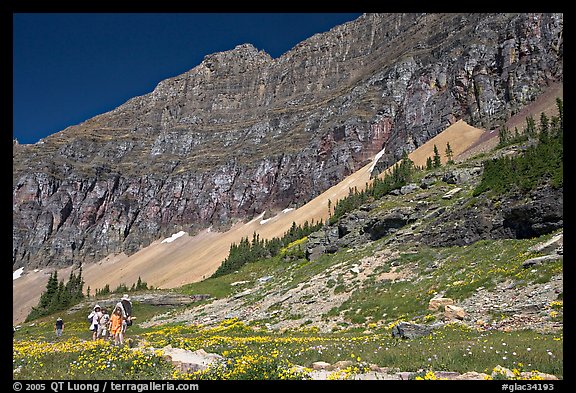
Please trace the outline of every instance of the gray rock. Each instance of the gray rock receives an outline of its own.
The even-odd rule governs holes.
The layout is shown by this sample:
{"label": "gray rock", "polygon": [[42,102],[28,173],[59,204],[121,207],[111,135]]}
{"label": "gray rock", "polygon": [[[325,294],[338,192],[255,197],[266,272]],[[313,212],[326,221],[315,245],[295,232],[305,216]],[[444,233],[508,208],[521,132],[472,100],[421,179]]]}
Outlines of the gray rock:
{"label": "gray rock", "polygon": [[250,294],[252,293],[252,289],[247,289],[247,290],[240,292],[232,296],[232,299],[238,299],[245,296]]}
{"label": "gray rock", "polygon": [[420,188],[424,189],[428,189],[430,187],[438,181],[438,176],[437,178],[436,174],[427,174],[426,176],[422,178],[420,184]]}
{"label": "gray rock", "polygon": [[441,180],[449,184],[459,184],[468,183],[472,179],[480,176],[482,172],[482,167],[474,167],[472,168],[454,168],[445,172]]}
{"label": "gray rock", "polygon": [[336,243],[339,238],[339,227],[328,227],[320,230],[309,235],[306,247],[306,258],[309,260],[315,260],[325,253],[334,253],[338,251],[338,247]]}
{"label": "gray rock", "polygon": [[442,199],[450,199],[456,194],[462,190],[462,188],[458,187],[456,187],[447,192],[442,196]]}
{"label": "gray rock", "polygon": [[529,195],[529,202],[524,202],[526,196],[518,196],[519,201],[510,203],[503,211],[503,226],[512,232],[516,238],[531,238],[543,235],[554,231],[563,227],[563,188],[557,189],[550,187],[542,187],[532,191]]}
{"label": "gray rock", "polygon": [[368,218],[369,216],[368,212],[360,210],[356,210],[345,215],[339,220],[338,225],[338,234],[340,238],[345,236],[350,233],[359,231],[358,230]]}
{"label": "gray rock", "polygon": [[549,252],[553,250],[557,250],[563,247],[563,233],[559,233],[546,242],[535,245],[529,248],[529,251],[536,252]]}
{"label": "gray rock", "polygon": [[401,380],[410,380],[411,378],[414,374],[413,372],[400,372],[396,374],[400,377]]}
{"label": "gray rock", "polygon": [[455,379],[461,375],[461,374],[457,372],[445,371],[435,371],[434,373],[438,379],[445,379],[450,380]]}
{"label": "gray rock", "polygon": [[531,258],[526,260],[522,263],[522,267],[524,268],[528,268],[534,266],[543,264],[549,262],[555,261],[561,259],[563,259],[563,256],[556,254],[552,254],[554,255],[549,255],[538,257]]}
{"label": "gray rock", "polygon": [[406,195],[407,194],[412,193],[420,189],[419,185],[412,183],[410,183],[400,188],[400,192],[402,195]]}
{"label": "gray rock", "polygon": [[455,377],[452,379],[459,380],[486,380],[486,378],[490,376],[490,375],[483,373],[479,373],[474,371],[470,371]]}

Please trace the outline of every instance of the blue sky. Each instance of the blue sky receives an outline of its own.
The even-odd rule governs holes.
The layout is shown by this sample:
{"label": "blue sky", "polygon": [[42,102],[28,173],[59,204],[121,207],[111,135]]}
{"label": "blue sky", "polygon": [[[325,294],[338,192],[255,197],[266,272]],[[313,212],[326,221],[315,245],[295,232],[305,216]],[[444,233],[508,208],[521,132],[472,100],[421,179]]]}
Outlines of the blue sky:
{"label": "blue sky", "polygon": [[82,14],[64,13],[14,13],[13,18],[13,135],[21,143],[34,143],[42,138],[117,107],[132,97],[149,93],[161,80],[178,75],[198,65],[207,54],[231,49],[242,43],[249,43],[277,58],[308,37],[359,17],[359,13],[184,13],[86,13]]}

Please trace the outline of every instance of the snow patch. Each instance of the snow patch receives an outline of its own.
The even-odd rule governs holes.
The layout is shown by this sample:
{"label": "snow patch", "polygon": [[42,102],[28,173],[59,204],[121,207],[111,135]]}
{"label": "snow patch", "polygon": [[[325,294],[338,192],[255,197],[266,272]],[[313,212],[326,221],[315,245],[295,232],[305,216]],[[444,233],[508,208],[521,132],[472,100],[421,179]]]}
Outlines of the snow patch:
{"label": "snow patch", "polygon": [[181,231],[177,233],[172,235],[172,236],[161,241],[163,242],[160,243],[170,243],[182,236],[186,234],[186,232],[182,231]]}
{"label": "snow patch", "polygon": [[265,211],[262,213],[261,214],[250,221],[247,223],[250,224],[254,222],[263,218],[265,213]]}
{"label": "snow patch", "polygon": [[277,216],[275,216],[267,219],[265,219],[260,221],[260,224],[263,225],[272,220]]}
{"label": "snow patch", "polygon": [[369,173],[372,173],[378,161],[383,155],[385,152],[385,147],[379,152],[378,152],[373,161],[372,164],[369,169]]}
{"label": "snow patch", "polygon": [[288,213],[290,211],[294,210],[294,208],[287,208],[283,210],[282,213]]}
{"label": "snow patch", "polygon": [[22,275],[24,268],[22,267],[13,272],[13,280],[14,280],[18,278]]}

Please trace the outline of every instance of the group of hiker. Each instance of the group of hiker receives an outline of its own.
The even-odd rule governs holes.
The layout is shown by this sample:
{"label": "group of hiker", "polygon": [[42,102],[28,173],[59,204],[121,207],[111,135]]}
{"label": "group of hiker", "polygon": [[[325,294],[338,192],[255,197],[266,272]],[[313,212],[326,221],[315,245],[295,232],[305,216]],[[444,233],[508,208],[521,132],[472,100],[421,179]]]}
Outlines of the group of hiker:
{"label": "group of hiker", "polygon": [[[88,316],[88,320],[90,324],[89,328],[92,333],[92,340],[105,339],[114,340],[115,345],[122,345],[124,342],[124,336],[128,327],[132,325],[132,321],[136,318],[132,314],[132,304],[128,294],[124,294],[121,300],[115,306],[110,316],[105,309],[96,304]],[[61,318],[57,318],[55,326],[56,336],[59,337],[62,335],[64,324]]]}

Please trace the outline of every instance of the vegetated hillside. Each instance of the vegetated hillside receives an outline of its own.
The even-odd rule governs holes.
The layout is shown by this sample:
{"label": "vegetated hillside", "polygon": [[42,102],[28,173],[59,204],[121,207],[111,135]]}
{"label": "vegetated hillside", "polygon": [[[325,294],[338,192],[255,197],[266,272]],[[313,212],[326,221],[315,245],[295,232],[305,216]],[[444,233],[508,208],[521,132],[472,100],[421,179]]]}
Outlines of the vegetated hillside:
{"label": "vegetated hillside", "polygon": [[[356,324],[375,323],[379,326],[401,319],[421,321],[428,316],[439,317],[427,309],[432,297],[450,297],[455,305],[466,304],[465,312],[472,315],[470,322],[501,323],[494,318],[502,313],[510,316],[506,322],[520,327],[531,321],[538,327],[555,327],[553,318],[542,318],[541,312],[562,293],[562,257],[561,238],[546,251],[535,248],[563,229],[562,150],[561,139],[556,138],[533,146],[534,141],[510,146],[495,152],[503,157],[494,161],[488,156],[428,171],[416,171],[409,183],[355,210],[348,211],[335,223],[291,246],[281,256],[258,262],[258,267],[214,279],[230,284],[230,296],[193,310],[179,319],[207,323],[235,317],[252,322],[264,323],[275,329],[296,327],[305,324],[327,331]],[[211,284],[207,281],[189,286],[207,291]],[[506,189],[498,188],[503,181],[508,181]],[[511,171],[499,170],[502,166],[511,167]],[[513,171],[521,173],[522,177],[512,176]],[[354,192],[352,198],[362,198]],[[526,261],[544,255],[548,257]]]}
{"label": "vegetated hillside", "polygon": [[[335,223],[285,246],[276,256],[246,263],[233,272],[182,287],[178,292],[189,295],[208,294],[213,298],[180,306],[153,310],[154,292],[134,298],[142,318],[131,333],[139,348],[162,348],[169,354],[175,347],[187,351],[205,350],[229,365],[222,369],[218,361],[200,372],[175,371],[176,378],[256,379],[309,378],[437,379],[528,379],[563,378],[563,178],[557,176],[563,165],[562,120],[540,117],[535,134],[530,131],[513,141],[503,142],[500,148],[465,161],[426,170],[402,168],[389,175],[396,185],[382,195],[375,186],[364,194],[351,190],[350,199],[366,199],[358,208],[349,208]],[[14,367],[20,367],[15,375],[30,377],[43,372],[25,361],[24,350],[31,336],[37,337],[50,322],[44,325],[24,328]],[[169,363],[158,369],[142,366],[142,373],[130,374],[135,378],[170,372]],[[495,175],[510,182],[507,189],[498,188]],[[79,367],[72,376],[82,378],[88,369]],[[492,171],[501,166],[511,167],[511,171]],[[86,337],[86,328],[71,333]],[[91,361],[104,356],[89,352]]]}
{"label": "vegetated hillside", "polygon": [[113,110],[66,129],[33,145],[13,144],[13,270],[68,266],[100,261],[112,254],[133,254],[141,248],[180,231],[195,234],[206,228],[227,228],[235,222],[253,218],[264,212],[299,207],[366,164],[367,160],[386,147],[379,169],[384,169],[399,159],[403,151],[412,151],[461,118],[473,126],[490,129],[535,99],[549,84],[563,80],[563,15],[536,13],[366,14],[354,21],[309,38],[276,60],[247,43],[226,52],[207,55],[200,65],[183,74],[160,82],[153,92],[133,99]]}

